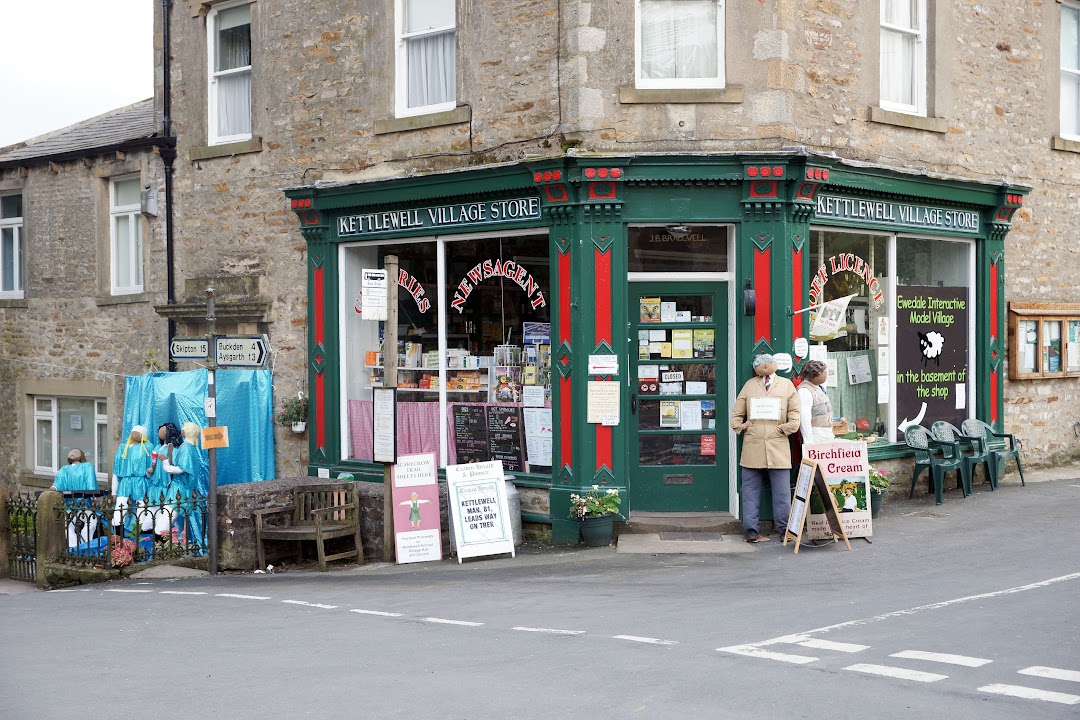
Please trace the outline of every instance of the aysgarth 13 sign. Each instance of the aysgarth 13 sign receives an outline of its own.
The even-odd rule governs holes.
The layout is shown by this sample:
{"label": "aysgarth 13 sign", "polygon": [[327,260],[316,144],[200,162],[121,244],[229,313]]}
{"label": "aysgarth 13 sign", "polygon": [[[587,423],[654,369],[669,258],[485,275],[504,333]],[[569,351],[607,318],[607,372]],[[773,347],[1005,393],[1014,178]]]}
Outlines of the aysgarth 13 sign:
{"label": "aysgarth 13 sign", "polygon": [[978,212],[951,208],[945,208],[890,201],[843,197],[819,194],[816,200],[815,216],[817,220],[829,219],[864,222],[891,227],[913,227],[973,234],[978,234],[980,229],[980,217]]}
{"label": "aysgarth 13 sign", "polygon": [[385,232],[479,225],[507,222],[537,220],[541,218],[539,197],[504,199],[444,205],[421,208],[384,211],[339,217],[337,223],[338,236],[343,237]]}

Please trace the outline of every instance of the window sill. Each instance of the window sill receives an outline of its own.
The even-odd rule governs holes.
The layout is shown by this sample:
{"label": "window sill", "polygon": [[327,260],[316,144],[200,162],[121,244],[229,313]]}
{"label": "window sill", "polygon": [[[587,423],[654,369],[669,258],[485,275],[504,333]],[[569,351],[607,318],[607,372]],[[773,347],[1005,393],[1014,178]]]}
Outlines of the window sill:
{"label": "window sill", "polygon": [[374,124],[374,134],[378,135],[444,126],[471,122],[471,106],[460,106],[450,111],[407,117],[376,120]]}
{"label": "window sill", "polygon": [[95,298],[96,305],[100,307],[105,306],[140,303],[149,301],[149,294],[144,292],[142,293],[137,293],[121,295],[100,295]]}
{"label": "window sill", "polygon": [[189,158],[192,162],[198,161],[258,152],[262,151],[262,137],[253,137],[248,140],[224,144],[189,148]]}
{"label": "window sill", "polygon": [[1080,153],[1080,141],[1063,138],[1059,136],[1055,136],[1051,138],[1051,145],[1053,150],[1076,153]]}
{"label": "window sill", "polygon": [[939,133],[946,133],[948,129],[948,122],[943,118],[919,116],[906,113],[887,110],[871,105],[869,118],[871,122]]}
{"label": "window sill", "polygon": [[661,89],[657,88],[643,89],[630,86],[623,86],[619,88],[619,103],[624,104],[698,104],[721,103],[735,104],[743,102],[743,87],[736,85],[718,89]]}
{"label": "window sill", "polygon": [[0,308],[28,308],[28,303],[25,298],[8,298],[6,299],[0,299]]}

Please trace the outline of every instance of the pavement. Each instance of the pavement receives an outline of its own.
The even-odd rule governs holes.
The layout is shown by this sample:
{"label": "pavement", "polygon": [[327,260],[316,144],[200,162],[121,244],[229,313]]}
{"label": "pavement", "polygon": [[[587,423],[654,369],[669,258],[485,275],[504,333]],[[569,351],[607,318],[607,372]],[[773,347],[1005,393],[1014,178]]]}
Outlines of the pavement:
{"label": "pavement", "polygon": [[[740,534],[662,532],[639,534],[621,534],[615,546],[600,548],[553,546],[528,543],[518,548],[516,558],[506,555],[468,559],[461,566],[461,570],[476,569],[492,570],[507,565],[523,568],[586,562],[613,555],[719,555],[767,552],[774,546],[782,547],[782,538],[774,535],[771,542],[752,545],[744,542]],[[889,519],[905,515],[920,514],[945,517],[960,509],[977,512],[980,505],[993,499],[994,495],[987,484],[976,484],[972,498],[963,499],[958,489],[947,489],[943,506],[936,506],[931,495],[921,495],[909,500],[905,494],[889,496],[879,517],[873,521],[880,526],[880,534],[888,533]],[[374,574],[385,575],[410,574],[449,568],[459,564],[455,556],[440,561],[405,565],[382,562],[369,562],[363,565],[332,563],[330,573],[345,576]],[[182,567],[162,565],[149,568],[131,575],[133,581],[190,579],[209,576],[207,571]],[[1080,463],[1054,467],[1025,470],[1026,484],[1071,480],[1080,483]],[[33,584],[0,578],[0,596],[17,595],[39,591]],[[268,574],[310,575],[315,578],[328,576],[316,570],[314,563],[305,563],[302,567],[280,565]],[[1019,477],[1013,470],[1001,482],[1002,488],[1019,487]],[[251,571],[221,573],[227,576],[255,575]],[[813,545],[803,544],[802,548],[814,549]],[[905,492],[909,484],[903,483]],[[790,544],[785,551],[791,552]]]}

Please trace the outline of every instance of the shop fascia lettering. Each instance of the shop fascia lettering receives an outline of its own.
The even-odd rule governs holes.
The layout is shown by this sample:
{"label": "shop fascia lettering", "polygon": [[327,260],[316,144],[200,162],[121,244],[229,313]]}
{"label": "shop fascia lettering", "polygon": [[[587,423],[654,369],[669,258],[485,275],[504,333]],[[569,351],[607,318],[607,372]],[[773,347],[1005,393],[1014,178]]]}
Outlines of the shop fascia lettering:
{"label": "shop fascia lettering", "polygon": [[810,306],[819,305],[822,291],[830,276],[842,272],[851,272],[859,276],[868,286],[870,296],[874,303],[875,309],[883,304],[883,292],[870,264],[860,257],[852,253],[842,253],[831,257],[819,267],[812,280],[809,292]]}
{"label": "shop fascia lettering", "polygon": [[445,205],[424,208],[387,211],[338,217],[338,236],[343,237],[399,230],[409,230],[531,220],[537,220],[541,218],[539,198],[530,197]]}
{"label": "shop fascia lettering", "polygon": [[546,298],[532,274],[523,266],[511,260],[504,261],[500,259],[485,259],[467,271],[466,276],[457,284],[451,306],[459,312],[463,312],[465,303],[477,285],[493,277],[502,277],[512,280],[526,293],[533,309],[547,305]]}
{"label": "shop fascia lettering", "polygon": [[974,233],[979,233],[979,214],[974,211],[949,209],[892,202],[840,197],[818,194],[815,212],[817,219],[826,219],[857,220],[892,225],[909,226]]}

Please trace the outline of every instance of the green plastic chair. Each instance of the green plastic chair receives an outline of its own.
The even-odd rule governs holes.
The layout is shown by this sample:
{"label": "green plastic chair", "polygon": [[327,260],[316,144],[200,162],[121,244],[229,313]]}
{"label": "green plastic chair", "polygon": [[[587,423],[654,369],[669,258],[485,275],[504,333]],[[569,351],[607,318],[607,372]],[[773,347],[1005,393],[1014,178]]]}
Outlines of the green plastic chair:
{"label": "green plastic chair", "polygon": [[966,487],[963,481],[963,468],[962,454],[957,443],[950,443],[936,440],[926,428],[914,424],[905,430],[905,442],[914,451],[915,463],[909,497],[913,497],[918,478],[925,469],[930,469],[930,479],[935,495],[937,506],[942,504],[944,477],[947,472],[956,471],[958,485],[963,488],[966,498]]}
{"label": "green plastic chair", "polygon": [[936,421],[931,427],[931,434],[935,439],[945,442],[958,443],[962,452],[962,473],[967,495],[971,495],[976,466],[984,464],[986,478],[990,484],[992,490],[996,488],[996,480],[990,466],[991,462],[985,438],[967,435],[951,424],[945,421]]}
{"label": "green plastic chair", "polygon": [[992,483],[995,488],[998,482],[1000,469],[1010,456],[1014,459],[1023,487],[1025,484],[1022,469],[1020,455],[1022,445],[1013,434],[995,432],[991,426],[981,420],[969,419],[962,422],[962,430],[967,436],[980,437],[984,439],[990,458],[989,466],[992,474]]}

